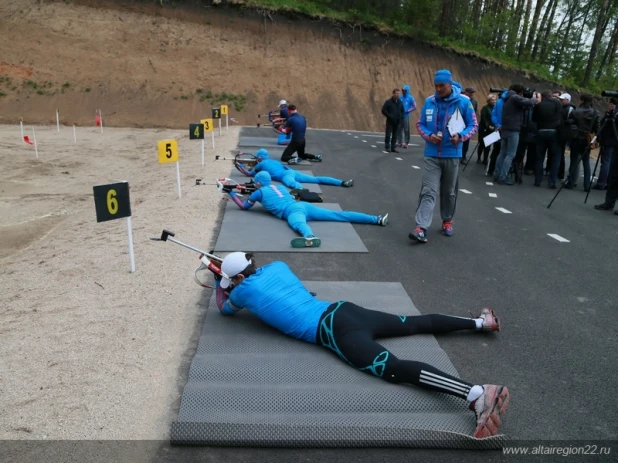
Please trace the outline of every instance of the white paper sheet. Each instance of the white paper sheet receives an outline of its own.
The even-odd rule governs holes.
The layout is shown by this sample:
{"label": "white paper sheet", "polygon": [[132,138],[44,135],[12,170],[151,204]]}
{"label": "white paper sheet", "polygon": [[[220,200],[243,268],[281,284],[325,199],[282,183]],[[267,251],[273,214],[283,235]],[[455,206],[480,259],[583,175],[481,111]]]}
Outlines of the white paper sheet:
{"label": "white paper sheet", "polygon": [[484,146],[487,147],[501,139],[500,134],[497,130],[489,135],[483,138]]}
{"label": "white paper sheet", "polygon": [[447,127],[449,132],[451,136],[461,133],[465,129],[466,125],[463,119],[463,116],[458,107],[455,112],[451,117],[448,122]]}

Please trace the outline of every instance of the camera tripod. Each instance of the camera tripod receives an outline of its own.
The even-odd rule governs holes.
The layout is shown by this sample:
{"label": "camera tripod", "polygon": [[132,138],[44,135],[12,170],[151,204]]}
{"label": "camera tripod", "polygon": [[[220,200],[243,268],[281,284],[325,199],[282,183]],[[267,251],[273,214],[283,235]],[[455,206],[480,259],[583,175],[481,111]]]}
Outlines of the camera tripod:
{"label": "camera tripod", "polygon": [[[597,140],[596,134],[595,136],[588,144],[585,150],[578,157],[576,163],[577,167],[581,161],[583,166],[583,159],[589,155],[591,151],[593,146]],[[584,204],[586,204],[592,185],[599,162],[601,157],[600,152],[591,175],[591,176],[588,188],[586,190],[586,195],[585,199]],[[555,200],[566,184],[567,181],[563,182],[553,198],[550,202],[547,207],[549,209]],[[602,133],[603,130],[607,121],[606,119],[600,127],[597,133]],[[569,166],[569,171],[571,171],[572,166]],[[567,178],[567,180],[570,176],[570,172]]]}

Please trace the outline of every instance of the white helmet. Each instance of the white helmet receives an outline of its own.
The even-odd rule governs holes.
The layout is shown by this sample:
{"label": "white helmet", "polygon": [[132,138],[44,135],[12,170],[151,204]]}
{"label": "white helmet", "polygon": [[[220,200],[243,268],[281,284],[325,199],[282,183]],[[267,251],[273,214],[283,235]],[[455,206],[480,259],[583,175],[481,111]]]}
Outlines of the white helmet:
{"label": "white helmet", "polygon": [[281,106],[287,104],[287,101],[283,99],[279,102],[279,106]]}

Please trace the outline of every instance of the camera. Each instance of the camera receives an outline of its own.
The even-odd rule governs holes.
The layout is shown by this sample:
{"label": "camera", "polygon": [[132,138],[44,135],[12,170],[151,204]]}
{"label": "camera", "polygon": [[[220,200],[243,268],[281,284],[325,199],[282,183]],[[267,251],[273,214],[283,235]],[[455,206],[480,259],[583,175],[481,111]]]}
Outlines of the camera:
{"label": "camera", "polygon": [[536,91],[535,89],[530,88],[526,88],[523,93],[523,97],[526,98],[533,98]]}
{"label": "camera", "polygon": [[618,97],[618,91],[602,91],[601,95],[604,97]]}

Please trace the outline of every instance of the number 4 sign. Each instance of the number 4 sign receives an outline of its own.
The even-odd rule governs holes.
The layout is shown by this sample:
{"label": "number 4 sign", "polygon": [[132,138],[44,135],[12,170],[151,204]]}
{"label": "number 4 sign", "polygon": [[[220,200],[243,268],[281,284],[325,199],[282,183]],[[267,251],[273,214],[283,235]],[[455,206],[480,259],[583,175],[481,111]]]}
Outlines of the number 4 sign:
{"label": "number 4 sign", "polygon": [[129,194],[129,186],[127,182],[95,186],[94,185],[93,190],[97,222],[101,222],[118,219],[126,217],[128,231],[131,272],[135,272],[135,264],[133,248],[130,199]]}

